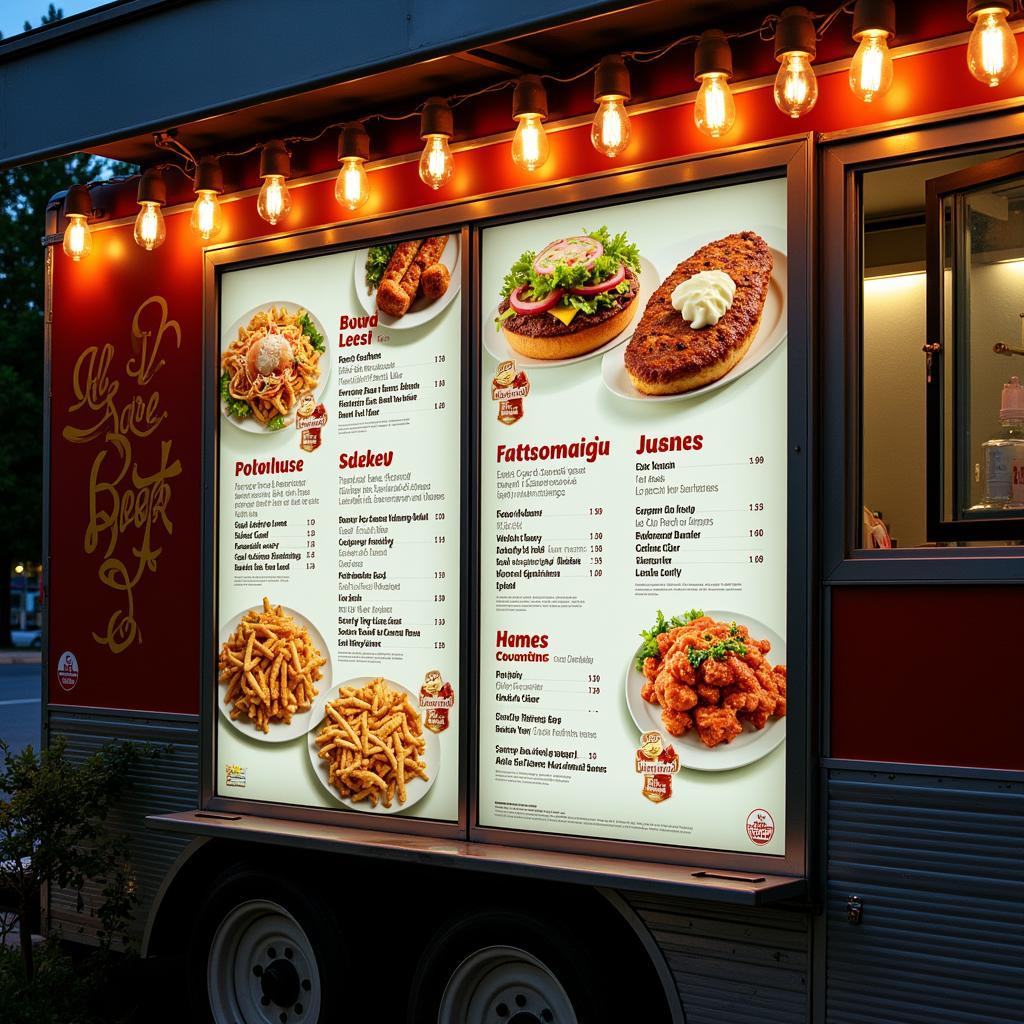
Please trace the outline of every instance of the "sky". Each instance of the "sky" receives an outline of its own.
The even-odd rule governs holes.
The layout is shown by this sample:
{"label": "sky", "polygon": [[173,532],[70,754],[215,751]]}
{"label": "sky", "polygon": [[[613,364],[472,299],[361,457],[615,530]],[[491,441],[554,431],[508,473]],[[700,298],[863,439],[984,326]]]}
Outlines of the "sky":
{"label": "sky", "polygon": [[[0,0],[0,29],[5,39],[22,32],[25,20],[29,20],[34,27],[38,27],[42,15],[46,13],[50,0]],[[63,10],[65,18],[101,6],[110,0],[54,0],[55,6]]]}

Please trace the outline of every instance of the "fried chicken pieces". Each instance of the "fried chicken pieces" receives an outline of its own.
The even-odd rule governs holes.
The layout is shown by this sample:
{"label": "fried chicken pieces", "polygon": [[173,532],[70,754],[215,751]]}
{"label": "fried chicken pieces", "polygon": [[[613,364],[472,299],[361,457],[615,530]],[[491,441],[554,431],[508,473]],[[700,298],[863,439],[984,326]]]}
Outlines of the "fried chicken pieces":
{"label": "fried chicken pieces", "polygon": [[728,743],[742,732],[746,721],[758,730],[763,728],[771,717],[782,718],[786,712],[786,666],[770,666],[766,656],[771,648],[770,641],[751,639],[747,627],[702,616],[685,625],[668,630],[657,637],[660,656],[646,658],[642,667],[646,681],[640,693],[644,700],[661,706],[663,725],[672,735],[682,736],[695,727],[702,743],[712,748],[721,743]]}

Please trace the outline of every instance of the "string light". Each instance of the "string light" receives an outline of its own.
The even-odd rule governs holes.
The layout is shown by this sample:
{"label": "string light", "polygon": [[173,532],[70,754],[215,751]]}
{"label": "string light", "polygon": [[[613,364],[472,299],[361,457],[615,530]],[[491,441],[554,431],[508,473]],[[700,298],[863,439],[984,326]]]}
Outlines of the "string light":
{"label": "string light", "polygon": [[1015,37],[1006,20],[1011,8],[1010,0],[967,0],[967,18],[974,23],[967,47],[967,61],[970,72],[976,79],[993,87],[999,86],[1014,70],[1018,60],[1018,51]]}
{"label": "string light", "polygon": [[263,182],[257,201],[257,209],[260,217],[274,226],[290,212],[292,204],[287,182],[291,172],[290,154],[283,142],[279,140],[273,140],[262,147],[260,162],[260,176]]}
{"label": "string light", "polygon": [[517,81],[513,98],[513,117],[518,123],[511,147],[512,161],[526,171],[534,171],[545,163],[549,155],[549,145],[543,123],[548,115],[546,91],[539,77],[535,75],[524,75]]}
{"label": "string light", "polygon": [[63,213],[68,222],[63,237],[63,251],[76,263],[89,255],[92,249],[92,240],[88,220],[92,213],[92,205],[88,187],[77,183],[69,188],[64,198]]}
{"label": "string light", "polygon": [[874,98],[885,94],[891,86],[893,78],[893,64],[887,41],[895,35],[895,11],[894,0],[857,0],[854,10],[853,23],[853,39],[860,43],[850,66],[849,80],[852,91],[866,103],[872,102]]}
{"label": "string light", "polygon": [[222,229],[223,223],[222,213],[218,197],[224,191],[223,178],[219,161],[215,156],[204,156],[198,163],[194,179],[195,200],[190,217],[190,227],[197,236],[207,242],[218,235]]}
{"label": "string light", "polygon": [[150,168],[143,173],[138,186],[137,199],[140,208],[135,221],[133,234],[137,244],[147,251],[152,251],[162,245],[166,237],[166,227],[161,207],[166,204],[166,186],[160,168]]}
{"label": "string light", "polygon": [[351,211],[355,211],[365,204],[369,197],[369,184],[364,164],[369,158],[369,137],[362,123],[356,121],[344,125],[339,136],[338,157],[341,167],[335,185],[334,195],[338,203]]}
{"label": "string light", "polygon": [[624,104],[631,96],[629,74],[623,59],[620,55],[610,55],[602,58],[595,75],[594,100],[599,105],[591,128],[591,141],[597,151],[611,158],[618,156],[626,149],[630,140],[631,130],[630,120]]}
{"label": "string light", "polygon": [[448,101],[442,97],[435,96],[427,100],[421,113],[421,127],[420,134],[425,144],[419,163],[419,173],[421,180],[435,190],[439,189],[451,179],[454,168],[453,157],[449,145],[449,140],[453,133],[453,117]]}
{"label": "string light", "polygon": [[775,40],[775,56],[780,65],[775,81],[773,93],[776,105],[781,112],[795,118],[810,112],[816,104],[818,93],[817,80],[811,64],[816,54],[816,36],[813,22],[807,9],[803,7],[790,7],[783,10],[776,25]]}
{"label": "string light", "polygon": [[702,33],[696,48],[694,63],[694,79],[701,83],[694,107],[694,122],[700,131],[713,138],[718,138],[728,133],[735,121],[736,114],[734,101],[728,83],[733,71],[731,48],[725,33],[720,30],[709,30]]}

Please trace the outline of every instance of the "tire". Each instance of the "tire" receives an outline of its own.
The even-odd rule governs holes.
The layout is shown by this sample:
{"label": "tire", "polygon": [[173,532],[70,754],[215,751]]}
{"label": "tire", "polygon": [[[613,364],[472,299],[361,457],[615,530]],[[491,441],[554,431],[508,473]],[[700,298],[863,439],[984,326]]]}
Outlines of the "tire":
{"label": "tire", "polygon": [[31,649],[37,650],[41,650],[42,646],[42,640],[40,636],[33,639],[30,645]]}
{"label": "tire", "polygon": [[622,1005],[621,979],[628,974],[628,964],[610,959],[616,945],[614,932],[587,928],[585,920],[569,911],[564,917],[576,926],[571,933],[555,921],[538,919],[507,908],[483,909],[452,920],[431,938],[412,981],[407,1018],[408,1024],[512,1024],[537,1021],[554,1024],[606,1024],[610,1021],[631,1019],[631,1008]]}
{"label": "tire", "polygon": [[[188,951],[188,978],[192,1020],[220,1024],[312,1024],[346,1019],[339,1010],[343,958],[339,936],[341,932],[332,909],[322,901],[314,902],[303,890],[282,878],[243,866],[225,871],[208,891],[193,928]],[[352,990],[344,992],[346,1013],[354,1011]]]}

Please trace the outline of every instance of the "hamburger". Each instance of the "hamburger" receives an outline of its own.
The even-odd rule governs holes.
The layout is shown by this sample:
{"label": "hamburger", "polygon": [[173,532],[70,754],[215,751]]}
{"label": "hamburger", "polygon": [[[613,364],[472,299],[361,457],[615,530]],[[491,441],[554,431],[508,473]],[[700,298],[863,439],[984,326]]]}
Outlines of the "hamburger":
{"label": "hamburger", "polygon": [[521,255],[504,279],[496,323],[515,352],[531,358],[543,360],[567,359],[596,350],[624,330],[630,323],[636,311],[639,297],[639,251],[623,232],[612,236],[605,226],[596,231],[553,241],[538,253],[529,250]]}

